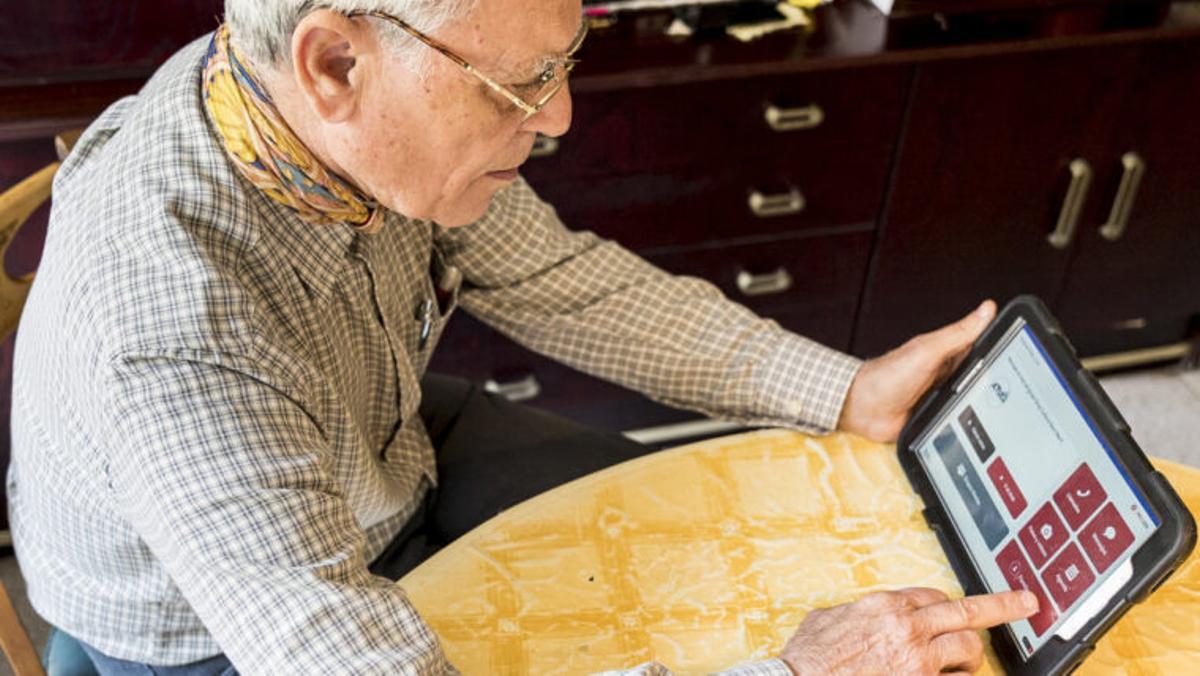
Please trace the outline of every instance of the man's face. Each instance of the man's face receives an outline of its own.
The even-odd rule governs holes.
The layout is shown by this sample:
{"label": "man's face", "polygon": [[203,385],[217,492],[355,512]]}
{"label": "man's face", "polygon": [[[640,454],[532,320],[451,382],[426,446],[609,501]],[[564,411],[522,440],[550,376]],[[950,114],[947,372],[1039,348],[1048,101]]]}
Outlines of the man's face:
{"label": "man's face", "polygon": [[[374,59],[361,61],[348,75],[361,90],[359,113],[338,127],[328,149],[335,161],[361,187],[386,206],[409,217],[436,221],[448,227],[475,222],[486,210],[496,192],[515,181],[518,167],[526,160],[537,133],[556,137],[566,132],[571,122],[571,99],[565,86],[540,112],[523,121],[524,112],[443,55],[421,44],[414,47],[426,50],[430,66],[424,79],[405,67],[400,58],[381,47]],[[483,0],[471,15],[438,31],[434,37],[492,79],[516,89],[534,79],[545,56],[562,55],[580,30],[581,0]],[[383,30],[387,24],[374,19]]]}

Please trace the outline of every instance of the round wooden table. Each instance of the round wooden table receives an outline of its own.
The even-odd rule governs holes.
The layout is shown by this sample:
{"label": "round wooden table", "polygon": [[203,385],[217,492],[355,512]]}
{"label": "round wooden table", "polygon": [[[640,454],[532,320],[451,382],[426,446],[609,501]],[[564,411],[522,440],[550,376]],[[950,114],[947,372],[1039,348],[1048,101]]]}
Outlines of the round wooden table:
{"label": "round wooden table", "polygon": [[[574,674],[629,667],[655,659],[678,673],[701,673],[776,654],[808,611],[849,601],[871,591],[928,585],[959,597],[962,592],[934,537],[922,521],[920,499],[912,492],[895,457],[894,447],[843,434],[820,437],[775,430],[741,434],[660,452],[599,472],[548,492],[500,514],[434,556],[399,582],[441,639],[451,661],[466,674]],[[1131,611],[1101,642],[1079,673],[1189,673],[1200,663],[1200,558],[1195,555],[1150,600]],[[1195,514],[1200,512],[1200,470],[1156,461]],[[984,673],[1001,671],[990,653]]]}

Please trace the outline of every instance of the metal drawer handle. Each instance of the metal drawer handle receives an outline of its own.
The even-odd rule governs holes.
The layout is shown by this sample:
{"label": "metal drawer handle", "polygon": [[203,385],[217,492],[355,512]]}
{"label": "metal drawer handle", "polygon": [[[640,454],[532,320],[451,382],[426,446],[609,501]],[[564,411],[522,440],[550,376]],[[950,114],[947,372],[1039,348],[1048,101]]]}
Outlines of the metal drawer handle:
{"label": "metal drawer handle", "polygon": [[542,135],[538,134],[530,152],[529,158],[539,158],[551,156],[557,153],[559,146],[559,142],[557,138]]}
{"label": "metal drawer handle", "polygon": [[531,374],[521,379],[502,383],[490,378],[484,385],[485,391],[500,395],[510,401],[517,402],[524,401],[536,398],[541,393],[541,387],[535,376]]}
{"label": "metal drawer handle", "polygon": [[1055,248],[1064,249],[1069,246],[1073,238],[1080,217],[1092,176],[1092,171],[1089,163],[1085,159],[1077,158],[1070,163],[1069,168],[1071,179],[1063,202],[1055,229],[1048,237],[1048,242]]}
{"label": "metal drawer handle", "polygon": [[777,132],[785,132],[815,128],[824,121],[824,113],[821,107],[815,104],[794,108],[781,108],[772,104],[768,106],[764,114],[765,121],[771,129]]}
{"label": "metal drawer handle", "polygon": [[748,199],[749,208],[756,217],[771,217],[795,214],[801,212],[806,204],[805,198],[797,188],[791,188],[788,192],[779,194],[765,195],[756,190],[752,191]]}
{"label": "metal drawer handle", "polygon": [[1146,166],[1144,161],[1136,152],[1126,152],[1121,159],[1124,170],[1112,207],[1108,220],[1099,230],[1101,235],[1109,241],[1116,241],[1122,236],[1127,226]]}
{"label": "metal drawer handle", "polygon": [[736,281],[737,287],[745,296],[757,296],[783,293],[792,287],[793,280],[786,268],[782,267],[770,273],[755,275],[744,270],[739,272]]}

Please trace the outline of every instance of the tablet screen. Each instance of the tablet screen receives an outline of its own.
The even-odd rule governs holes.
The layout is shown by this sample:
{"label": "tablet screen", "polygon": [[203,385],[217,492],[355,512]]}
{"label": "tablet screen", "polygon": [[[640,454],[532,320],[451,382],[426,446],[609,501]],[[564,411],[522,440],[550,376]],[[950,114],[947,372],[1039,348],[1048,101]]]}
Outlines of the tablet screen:
{"label": "tablet screen", "polygon": [[1132,571],[1125,563],[1159,526],[1159,520],[1105,441],[1025,320],[1018,318],[988,356],[952,385],[954,393],[946,410],[912,446],[972,558],[974,566],[991,591],[1025,588],[1039,596],[1039,614],[1007,626],[1027,658],[1057,632],[1063,632],[1070,616],[1109,579]]}

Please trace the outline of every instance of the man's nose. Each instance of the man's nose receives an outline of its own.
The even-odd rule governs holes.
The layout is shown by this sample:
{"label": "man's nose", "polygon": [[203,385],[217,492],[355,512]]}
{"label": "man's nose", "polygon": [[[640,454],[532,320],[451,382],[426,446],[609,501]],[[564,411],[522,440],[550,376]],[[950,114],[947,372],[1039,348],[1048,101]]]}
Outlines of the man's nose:
{"label": "man's nose", "polygon": [[546,104],[540,111],[529,118],[524,125],[527,130],[536,132],[545,136],[554,137],[562,136],[569,130],[572,120],[572,101],[569,83],[566,83]]}

